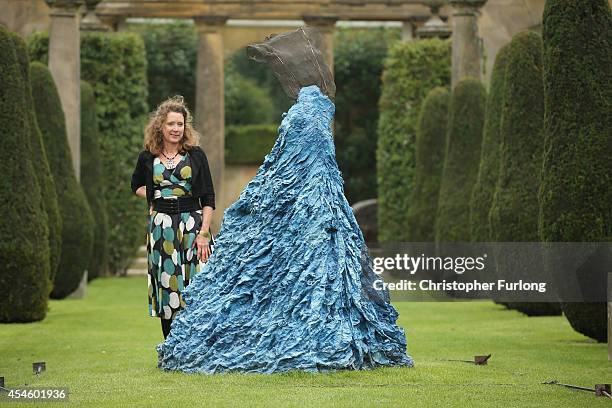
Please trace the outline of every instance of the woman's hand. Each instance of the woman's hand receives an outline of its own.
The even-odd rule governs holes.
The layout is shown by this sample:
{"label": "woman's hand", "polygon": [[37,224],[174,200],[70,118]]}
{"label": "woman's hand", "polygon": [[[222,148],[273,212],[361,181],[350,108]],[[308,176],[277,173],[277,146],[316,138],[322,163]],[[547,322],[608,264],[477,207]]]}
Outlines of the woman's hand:
{"label": "woman's hand", "polygon": [[194,244],[197,248],[196,254],[199,260],[206,263],[211,253],[210,245],[209,244],[209,240],[203,236],[198,234],[195,239]]}

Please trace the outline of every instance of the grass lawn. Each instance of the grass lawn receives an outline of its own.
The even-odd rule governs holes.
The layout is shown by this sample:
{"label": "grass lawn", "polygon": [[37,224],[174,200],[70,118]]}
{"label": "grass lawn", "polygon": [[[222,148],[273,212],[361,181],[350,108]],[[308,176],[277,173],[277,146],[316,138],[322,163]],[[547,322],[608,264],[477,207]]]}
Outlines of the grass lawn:
{"label": "grass lawn", "polygon": [[[163,372],[156,367],[157,357],[155,346],[163,340],[159,320],[147,316],[146,277],[97,279],[89,286],[87,299],[51,301],[47,319],[38,323],[0,325],[0,376],[5,376],[6,387],[69,387],[70,404],[81,407],[113,406],[182,407],[251,406],[271,407],[284,406],[315,406],[516,407],[611,407],[612,401],[589,393],[541,383],[553,379],[566,383],[591,387],[596,383],[612,382],[612,363],[607,361],[606,345],[597,343],[573,331],[563,316],[530,318],[490,302],[394,302],[400,313],[399,324],[405,328],[408,341],[408,351],[415,361],[415,368],[388,368],[369,371],[322,374],[292,373],[269,375],[236,374],[208,375]],[[475,355],[493,354],[486,367],[443,359],[470,359]],[[31,362],[45,361],[48,369],[39,376],[33,376]],[[65,404],[54,402],[46,405],[56,406]]]}

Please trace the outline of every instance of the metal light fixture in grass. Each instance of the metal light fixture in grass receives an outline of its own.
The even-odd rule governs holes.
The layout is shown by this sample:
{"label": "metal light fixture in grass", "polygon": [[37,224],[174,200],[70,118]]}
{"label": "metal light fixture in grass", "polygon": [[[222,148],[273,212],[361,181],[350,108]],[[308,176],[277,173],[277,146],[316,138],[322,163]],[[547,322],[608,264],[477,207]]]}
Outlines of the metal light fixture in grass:
{"label": "metal light fixture in grass", "polygon": [[612,399],[611,384],[595,384],[594,388],[579,386],[568,384],[561,383],[556,380],[551,380],[542,383],[547,384],[559,385],[568,388],[586,391],[594,392],[596,396],[601,397],[606,397]]}
{"label": "metal light fixture in grass", "polygon": [[491,354],[487,354],[489,355],[476,355],[473,360],[450,359],[444,359],[444,361],[453,361],[464,362],[473,364],[478,365],[487,365],[488,360],[491,356]]}
{"label": "metal light fixture in grass", "polygon": [[35,362],[31,365],[33,366],[33,371],[35,375],[38,375],[46,370],[46,363],[44,362]]}

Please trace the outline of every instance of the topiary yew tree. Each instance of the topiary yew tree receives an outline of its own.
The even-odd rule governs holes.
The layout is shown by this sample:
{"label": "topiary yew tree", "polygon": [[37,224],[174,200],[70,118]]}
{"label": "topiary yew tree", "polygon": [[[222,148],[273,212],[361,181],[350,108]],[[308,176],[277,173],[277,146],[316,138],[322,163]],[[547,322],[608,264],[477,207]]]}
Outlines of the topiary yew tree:
{"label": "topiary yew tree", "polygon": [[0,179],[0,204],[3,213],[0,219],[0,233],[3,238],[0,242],[0,287],[2,291],[0,298],[0,322],[27,322],[41,320],[46,315],[50,284],[49,279],[49,249],[47,217],[43,207],[41,194],[36,174],[41,168],[33,160],[28,122],[29,117],[23,72],[16,52],[14,39],[6,27],[0,25],[0,84],[0,125],[3,129],[2,138],[3,147],[7,153],[3,165],[3,175]]}
{"label": "topiary yew tree", "polygon": [[[497,181],[489,215],[491,236],[492,240],[498,242],[538,242],[538,219],[539,207],[537,193],[539,188],[543,142],[543,128],[544,106],[542,68],[542,40],[540,34],[527,31],[515,35],[508,47],[505,80],[499,137],[499,168]],[[559,315],[561,311],[558,303],[538,302],[513,302],[506,305],[530,316],[551,315]],[[497,278],[509,281],[527,280],[546,281],[545,277],[526,273],[514,263],[503,261],[497,265]],[[543,273],[543,265],[540,259],[532,259],[531,263],[541,264],[542,268],[532,268]]]}
{"label": "topiary yew tree", "polygon": [[88,267],[91,255],[93,242],[94,219],[82,188],[76,179],[67,138],[64,113],[56,86],[48,68],[40,63],[34,61],[31,65],[32,92],[35,105],[37,120],[40,126],[49,161],[50,168],[55,180],[55,185],[62,219],[61,254],[59,266],[51,296],[60,299],[66,297],[78,287],[84,272]]}
{"label": "topiary yew tree", "polygon": [[470,237],[472,242],[492,242],[489,226],[489,213],[498,176],[499,166],[500,126],[502,112],[505,80],[508,57],[509,43],[497,53],[493,67],[487,100],[480,161],[478,175],[470,199]]}
{"label": "topiary yew tree", "polygon": [[61,234],[62,224],[55,187],[55,182],[50,170],[46,151],[36,117],[30,78],[30,65],[27,48],[24,40],[17,33],[11,33],[14,42],[21,73],[24,81],[26,106],[28,116],[26,127],[29,134],[33,161],[36,165],[35,174],[43,198],[42,203],[44,211],[47,217],[49,248],[49,279],[53,284],[59,265],[61,246]]}
{"label": "topiary yew tree", "polygon": [[[612,235],[612,138],[611,128],[612,74],[612,18],[609,3],[605,0],[547,0],[543,16],[543,45],[545,106],[544,121],[544,152],[540,204],[539,230],[542,241],[559,242],[610,242]],[[602,342],[606,340],[607,331],[606,302],[591,303],[562,303],[563,311],[574,330]],[[606,287],[605,274],[592,271],[591,284]]]}
{"label": "topiary yew tree", "polygon": [[445,158],[439,194],[435,228],[435,242],[466,242],[470,240],[469,217],[469,205],[471,193],[477,176],[481,147],[486,98],[486,91],[480,81],[474,78],[464,78],[456,84],[451,97],[446,145]]}
{"label": "topiary yew tree", "polygon": [[410,204],[407,221],[409,242],[434,242],[434,232],[435,220],[438,204],[438,198],[444,160],[444,154],[447,129],[447,124],[450,95],[449,90],[440,86],[430,91],[423,103],[418,121],[416,141],[416,156],[414,188],[409,200]]}

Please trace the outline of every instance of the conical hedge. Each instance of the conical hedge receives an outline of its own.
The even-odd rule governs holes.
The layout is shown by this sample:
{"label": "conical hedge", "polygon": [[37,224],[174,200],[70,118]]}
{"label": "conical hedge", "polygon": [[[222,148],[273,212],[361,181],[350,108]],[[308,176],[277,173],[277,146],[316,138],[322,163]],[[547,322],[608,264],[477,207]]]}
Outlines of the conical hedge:
{"label": "conical hedge", "polygon": [[15,45],[17,57],[20,65],[20,69],[24,80],[25,90],[25,94],[28,116],[26,126],[30,137],[33,163],[36,163],[35,172],[36,178],[43,198],[42,203],[44,211],[47,216],[50,265],[49,280],[53,283],[59,264],[61,249],[61,234],[62,224],[55,187],[55,182],[51,173],[43,140],[37,121],[32,93],[30,77],[30,65],[27,48],[25,42],[19,35],[12,33],[12,37]]}
{"label": "conical hedge", "polygon": [[36,172],[40,170],[33,160],[28,123],[29,115],[23,75],[15,48],[15,40],[5,26],[0,25],[0,85],[0,127],[4,130],[1,137],[4,150],[7,154],[3,162],[3,175],[0,179],[0,203],[2,214],[0,220],[0,262],[1,267],[0,280],[2,291],[0,298],[0,322],[25,322],[41,320],[46,315],[50,284],[49,279],[49,250],[47,216],[43,209],[42,196],[37,181]]}
{"label": "conical hedge", "polygon": [[77,288],[84,272],[88,267],[90,260],[93,242],[94,219],[83,191],[75,176],[66,132],[65,119],[57,89],[52,77],[47,67],[40,63],[34,61],[31,66],[32,92],[36,110],[36,114],[47,152],[51,170],[55,180],[55,184],[63,226],[62,231],[62,244],[60,262],[51,297],[56,298],[64,298]]}
{"label": "conical hedge", "polygon": [[[612,40],[612,18],[608,0],[585,0],[581,1],[547,0],[543,16],[543,41],[545,110],[544,119],[544,156],[541,188],[540,236],[543,241],[560,242],[609,242],[612,238],[612,138],[610,118],[610,102],[612,98],[612,55],[610,51]],[[604,343],[607,333],[606,302],[594,303],[562,303],[564,313],[575,330]],[[589,271],[594,275],[587,280],[597,286],[606,287],[606,277],[602,271]]]}
{"label": "conical hedge", "polygon": [[99,133],[93,89],[87,82],[81,81],[81,184],[92,212],[95,214],[94,243],[88,269],[88,279],[91,280],[105,273],[108,267],[108,216],[104,200],[104,185],[100,150]]}
{"label": "conical hedge", "polygon": [[[539,34],[527,31],[515,35],[510,44],[507,54],[507,62],[500,129],[499,173],[489,215],[492,240],[498,242],[538,242],[538,222],[539,206],[537,194],[540,182],[541,160],[543,149],[543,126],[544,110],[542,52],[542,40]],[[543,262],[540,268],[533,267],[533,263],[542,263],[541,259],[533,259],[531,269],[540,271],[543,275],[535,276],[531,271],[528,275],[514,264],[502,262],[497,266],[498,279],[509,281],[546,281]],[[559,315],[561,311],[558,303],[532,302],[523,303],[513,302],[506,305],[530,316],[547,315]]]}
{"label": "conical hedge", "polygon": [[416,156],[414,188],[410,197],[410,205],[407,221],[409,242],[433,242],[435,237],[434,230],[435,220],[438,204],[438,198],[444,160],[448,113],[450,100],[450,93],[447,88],[437,87],[429,92],[422,105],[417,127],[416,146]]}
{"label": "conical hedge", "polygon": [[383,87],[379,105],[380,113],[378,127],[377,162],[378,206],[379,242],[408,241],[407,218],[410,197],[414,182],[415,164],[415,145],[417,120],[422,101],[430,90],[438,86],[450,86],[450,68],[451,42],[438,39],[428,39],[412,42],[397,42],[390,49],[386,59],[382,79]]}
{"label": "conical hedge", "polygon": [[489,213],[498,177],[499,163],[500,125],[502,113],[506,68],[508,60],[509,43],[499,50],[496,56],[492,72],[487,101],[480,160],[478,175],[470,199],[470,237],[472,242],[492,242],[489,226]]}
{"label": "conical hedge", "polygon": [[471,193],[478,173],[486,99],[486,91],[480,81],[474,78],[465,78],[458,82],[452,93],[449,114],[448,132],[447,136],[445,158],[439,194],[435,228],[435,242],[466,242],[470,240],[469,207]]}

